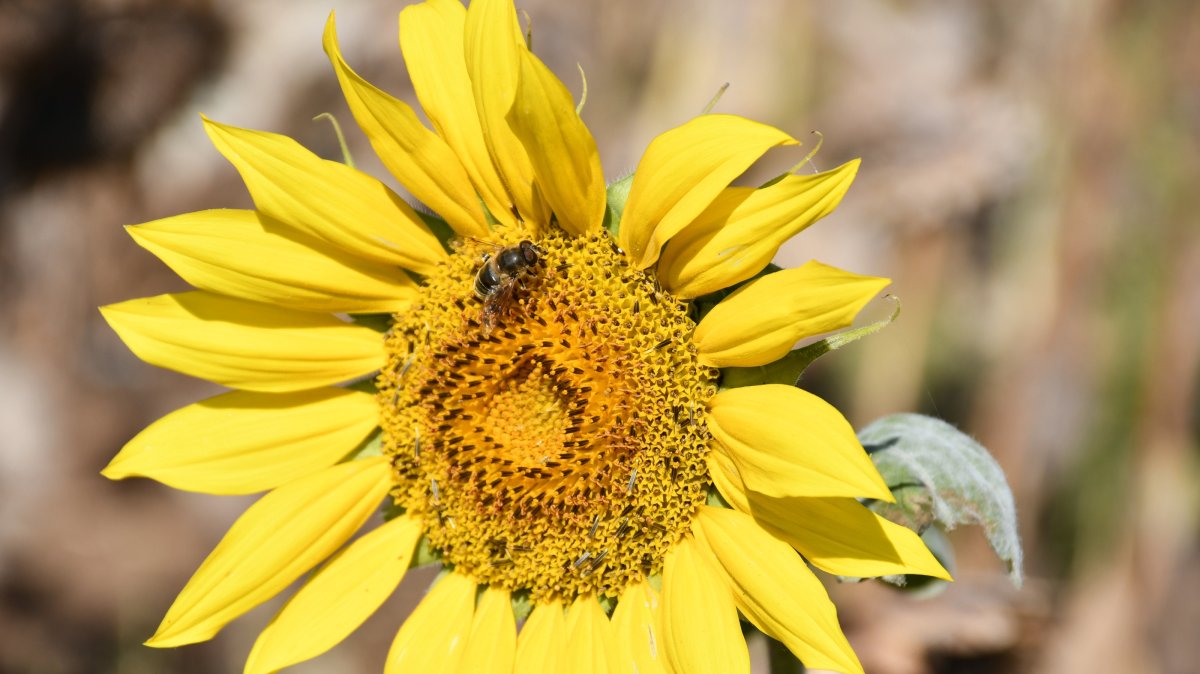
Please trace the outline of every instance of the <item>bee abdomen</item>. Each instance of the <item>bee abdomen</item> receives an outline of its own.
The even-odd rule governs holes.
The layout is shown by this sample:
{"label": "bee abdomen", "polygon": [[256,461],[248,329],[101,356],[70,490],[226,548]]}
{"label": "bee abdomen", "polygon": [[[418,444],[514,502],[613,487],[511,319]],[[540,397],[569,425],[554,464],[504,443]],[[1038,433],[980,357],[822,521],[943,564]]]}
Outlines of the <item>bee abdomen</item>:
{"label": "bee abdomen", "polygon": [[498,275],[494,265],[489,260],[481,267],[475,277],[474,290],[477,297],[481,299],[485,299],[492,295],[501,284],[501,280]]}

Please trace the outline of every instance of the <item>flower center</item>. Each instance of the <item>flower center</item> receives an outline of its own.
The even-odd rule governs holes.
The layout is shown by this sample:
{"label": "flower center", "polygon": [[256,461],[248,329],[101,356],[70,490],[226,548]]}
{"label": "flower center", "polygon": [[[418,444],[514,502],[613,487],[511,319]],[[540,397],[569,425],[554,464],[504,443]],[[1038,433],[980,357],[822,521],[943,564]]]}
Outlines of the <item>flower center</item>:
{"label": "flower center", "polygon": [[715,392],[715,371],[698,365],[686,306],[657,287],[652,276],[630,267],[606,234],[575,238],[555,229],[536,242],[536,263],[515,255],[521,236],[464,242],[439,274],[427,278],[423,304],[396,316],[386,341],[389,359],[379,378],[385,452],[392,458],[400,485],[394,495],[400,505],[424,518],[430,543],[458,570],[482,582],[530,592],[534,600],[571,599],[582,593],[613,595],[647,575],[660,572],[663,554],[688,528],[696,506],[706,497],[708,432],[704,424],[704,404]]}

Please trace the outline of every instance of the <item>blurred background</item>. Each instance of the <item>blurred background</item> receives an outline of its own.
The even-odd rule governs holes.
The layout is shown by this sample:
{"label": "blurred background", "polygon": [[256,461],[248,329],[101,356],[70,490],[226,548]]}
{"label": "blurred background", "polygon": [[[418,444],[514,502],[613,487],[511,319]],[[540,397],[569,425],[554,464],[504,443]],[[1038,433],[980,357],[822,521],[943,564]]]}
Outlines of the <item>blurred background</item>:
{"label": "blurred background", "polygon": [[[597,138],[610,180],[629,172],[653,136],[696,115],[724,81],[732,85],[715,108],[777,125],[811,144],[818,129],[826,141],[813,163],[822,170],[862,156],[860,176],[837,212],[785,246],[778,262],[793,265],[814,258],[862,273],[891,276],[904,311],[892,327],[820,361],[805,377],[808,387],[837,404],[858,428],[884,413],[919,411],[945,418],[990,447],[1014,486],[1026,554],[1026,585],[1013,589],[977,529],[955,531],[959,581],[937,597],[922,598],[873,583],[832,587],[849,637],[871,674],[950,672],[1189,673],[1200,670],[1200,500],[1197,453],[1200,338],[1200,4],[1190,1],[720,0],[519,1],[532,19],[534,48],[578,95],[577,62],[588,75],[586,118]],[[217,391],[212,386],[139,363],[99,318],[97,305],[183,289],[183,284],[124,234],[122,226],[201,208],[250,206],[236,173],[208,144],[197,116],[289,134],[325,157],[339,157],[335,136],[315,115],[332,111],[343,123],[359,166],[386,177],[351,120],[319,43],[325,17],[336,6],[343,51],[363,76],[414,102],[396,42],[398,2],[331,0],[0,0],[0,627],[0,673],[236,672],[276,605],[258,608],[205,644],[165,652],[142,647],[178,590],[250,499],[192,495],[145,481],[111,483],[97,471],[150,420]],[[343,645],[296,672],[378,672],[396,628],[430,579],[412,573],[397,597]],[[805,149],[768,157],[762,175],[798,162]],[[891,307],[882,301],[866,308],[863,321],[885,317]]]}

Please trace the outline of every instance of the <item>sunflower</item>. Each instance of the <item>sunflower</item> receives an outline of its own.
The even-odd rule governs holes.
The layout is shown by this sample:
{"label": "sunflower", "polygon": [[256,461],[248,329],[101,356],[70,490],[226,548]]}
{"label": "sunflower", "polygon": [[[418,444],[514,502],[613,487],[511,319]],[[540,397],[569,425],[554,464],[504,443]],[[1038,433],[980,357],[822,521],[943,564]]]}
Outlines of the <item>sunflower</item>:
{"label": "sunflower", "polygon": [[[217,494],[266,493],[240,517],[183,589],[147,645],[173,647],[209,639],[228,623],[316,569],[261,633],[247,661],[246,672],[270,672],[313,657],[334,646],[379,608],[413,564],[440,563],[443,572],[397,635],[387,658],[386,672],[749,671],[739,615],[788,647],[809,667],[860,673],[823,586],[807,565],[842,576],[947,575],[913,532],[874,515],[857,499],[892,499],[848,423],[830,404],[794,386],[722,387],[723,368],[769,365],[806,337],[844,328],[888,282],[818,264],[763,273],[781,243],[835,208],[857,171],[857,161],[815,175],[785,175],[760,189],[729,185],[769,149],[798,142],[778,129],[732,115],[703,114],[655,138],[631,178],[606,187],[595,143],[567,89],[528,48],[509,0],[425,0],[400,14],[401,48],[430,130],[407,104],[365,82],[342,60],[331,15],[323,42],[355,119],[388,169],[433,215],[416,210],[379,181],[347,165],[319,158],[287,137],[203,120],[214,145],[240,171],[256,209],[199,211],[131,227],[129,233],[197,290],[121,302],[100,310],[121,339],[142,360],[235,389],[168,414],[131,440],[103,472],[112,479],[146,476],[180,489]],[[358,536],[384,504],[384,521]]]}

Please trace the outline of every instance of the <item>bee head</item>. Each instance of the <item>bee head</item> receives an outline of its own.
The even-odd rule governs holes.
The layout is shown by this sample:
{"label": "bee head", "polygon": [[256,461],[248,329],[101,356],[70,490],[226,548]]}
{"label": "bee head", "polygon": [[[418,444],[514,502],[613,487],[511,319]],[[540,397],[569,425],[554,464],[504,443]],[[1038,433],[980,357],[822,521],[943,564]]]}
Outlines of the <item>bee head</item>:
{"label": "bee head", "polygon": [[542,251],[534,244],[528,240],[523,240],[518,243],[522,255],[527,265],[532,265],[537,262]]}

